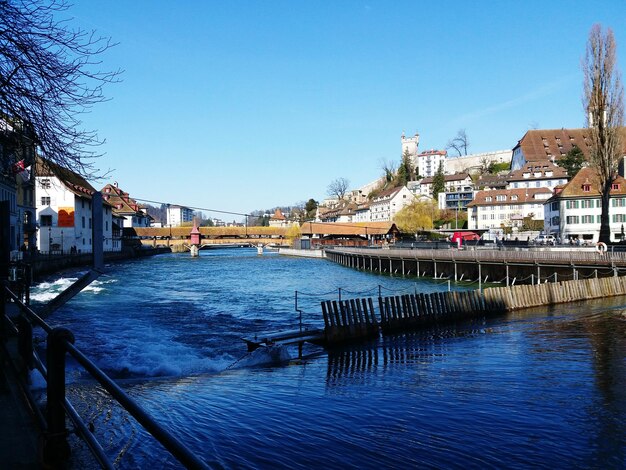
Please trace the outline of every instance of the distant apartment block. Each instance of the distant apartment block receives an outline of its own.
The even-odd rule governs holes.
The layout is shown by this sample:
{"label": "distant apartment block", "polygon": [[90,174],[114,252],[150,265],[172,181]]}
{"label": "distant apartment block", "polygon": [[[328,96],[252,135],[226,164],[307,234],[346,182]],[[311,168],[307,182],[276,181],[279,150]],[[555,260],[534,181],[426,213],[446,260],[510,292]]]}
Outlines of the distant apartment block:
{"label": "distant apartment block", "polygon": [[428,150],[417,155],[417,159],[416,172],[422,177],[434,177],[438,170],[441,163],[443,170],[446,174],[446,168],[447,152],[444,150]]}
{"label": "distant apartment block", "polygon": [[167,224],[173,227],[183,226],[182,225],[188,222],[193,222],[193,216],[194,212],[192,209],[182,206],[175,205],[171,205],[167,207]]}

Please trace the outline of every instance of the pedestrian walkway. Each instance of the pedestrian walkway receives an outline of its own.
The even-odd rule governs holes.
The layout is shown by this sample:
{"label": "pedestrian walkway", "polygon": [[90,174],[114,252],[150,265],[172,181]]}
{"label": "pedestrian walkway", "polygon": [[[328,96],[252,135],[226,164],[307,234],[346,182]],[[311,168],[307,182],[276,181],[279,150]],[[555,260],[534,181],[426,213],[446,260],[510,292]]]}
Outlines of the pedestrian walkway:
{"label": "pedestrian walkway", "polygon": [[[8,469],[35,469],[42,468],[39,463],[38,448],[38,442],[39,430],[26,398],[20,388],[16,374],[5,351],[11,356],[15,358],[16,350],[16,341],[15,337],[9,337],[4,348],[0,348],[0,467]],[[15,308],[13,304],[7,304],[7,309]]]}

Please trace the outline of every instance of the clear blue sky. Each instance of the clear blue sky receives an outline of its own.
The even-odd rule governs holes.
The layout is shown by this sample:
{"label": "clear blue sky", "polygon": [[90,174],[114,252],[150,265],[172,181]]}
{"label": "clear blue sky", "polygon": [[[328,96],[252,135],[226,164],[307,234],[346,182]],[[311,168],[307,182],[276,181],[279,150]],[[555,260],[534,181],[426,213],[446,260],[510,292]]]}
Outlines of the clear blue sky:
{"label": "clear blue sky", "polygon": [[590,28],[595,21],[614,30],[618,45],[620,69],[626,73],[626,1],[392,1],[167,1],[97,2],[77,0],[71,11],[77,24],[112,37],[119,45],[105,55],[103,68],[124,68],[123,82],[105,89],[111,101],[97,106],[84,122],[107,140],[99,168],[115,170],[109,178],[138,198],[239,212],[292,204],[311,198],[324,199],[329,181],[345,176],[355,188],[373,180],[381,174],[381,160],[400,160],[400,133],[420,133],[420,149],[441,148],[462,128],[467,129],[472,153],[512,148],[529,128],[579,127],[583,126],[581,60]]}

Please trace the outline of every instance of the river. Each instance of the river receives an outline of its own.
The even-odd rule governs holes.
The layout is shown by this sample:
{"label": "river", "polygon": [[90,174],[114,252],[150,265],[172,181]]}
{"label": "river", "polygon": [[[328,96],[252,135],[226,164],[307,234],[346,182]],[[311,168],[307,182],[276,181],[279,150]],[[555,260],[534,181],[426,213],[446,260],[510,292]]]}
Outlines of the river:
{"label": "river", "polygon": [[[297,360],[292,349],[280,349],[277,354],[247,353],[241,337],[260,332],[296,328],[300,319],[293,306],[296,290],[304,324],[322,327],[319,301],[329,298],[350,298],[404,292],[445,290],[447,282],[362,273],[321,259],[292,258],[245,249],[203,251],[195,260],[187,254],[171,254],[110,265],[107,273],[49,318],[50,325],[71,328],[76,338],[76,345],[122,386],[128,394],[212,467],[225,468],[625,468],[626,460],[626,297],[517,312],[491,319],[380,339],[371,343],[328,353],[314,346],[306,347],[304,360]],[[73,363],[69,363],[68,397],[88,422],[117,468],[179,468],[178,463]],[[41,283],[33,289],[33,301],[46,302],[77,276],[68,272],[60,278]],[[74,469],[91,466],[85,452],[77,447],[71,464]],[[466,289],[473,286],[452,284],[452,289]],[[34,389],[41,384],[34,376]]]}

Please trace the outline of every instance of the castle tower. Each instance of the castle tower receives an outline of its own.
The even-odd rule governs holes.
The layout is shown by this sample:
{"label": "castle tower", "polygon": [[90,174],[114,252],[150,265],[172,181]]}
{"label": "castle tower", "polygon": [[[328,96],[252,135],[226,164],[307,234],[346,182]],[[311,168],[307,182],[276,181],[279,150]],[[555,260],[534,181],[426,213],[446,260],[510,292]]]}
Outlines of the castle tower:
{"label": "castle tower", "polygon": [[401,136],[401,146],[402,148],[401,155],[403,155],[407,149],[411,159],[412,166],[415,167],[417,164],[417,160],[419,141],[419,135],[416,131],[415,136],[407,138],[403,132]]}

